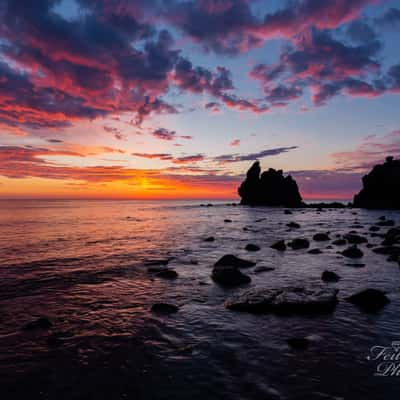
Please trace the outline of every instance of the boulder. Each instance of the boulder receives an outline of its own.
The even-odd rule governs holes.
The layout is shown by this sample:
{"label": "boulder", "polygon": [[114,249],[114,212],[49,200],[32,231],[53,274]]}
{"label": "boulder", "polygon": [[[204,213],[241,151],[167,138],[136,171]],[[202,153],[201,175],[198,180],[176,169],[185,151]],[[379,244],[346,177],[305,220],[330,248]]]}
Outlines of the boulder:
{"label": "boulder", "polygon": [[208,237],[203,240],[206,242],[214,242],[215,240],[216,239],[212,236]]}
{"label": "boulder", "polygon": [[369,231],[374,232],[378,232],[381,228],[378,226],[371,226],[369,229]]}
{"label": "boulder", "polygon": [[377,223],[378,226],[383,227],[390,227],[395,226],[395,221],[393,220],[383,220],[385,221],[381,221]]}
{"label": "boulder", "polygon": [[376,289],[367,289],[350,296],[346,298],[347,301],[358,306],[367,312],[375,312],[379,310],[391,301],[387,297],[383,291]]}
{"label": "boulder", "polygon": [[230,254],[227,255],[225,255],[218,260],[214,265],[215,267],[224,266],[231,266],[237,268],[247,268],[255,266],[257,264],[254,262],[242,259]]}
{"label": "boulder", "polygon": [[400,244],[400,229],[398,228],[392,228],[390,229],[389,229],[385,236],[385,240],[382,243],[383,246],[391,246],[396,244]]}
{"label": "boulder", "polygon": [[348,258],[359,258],[363,257],[363,252],[355,245],[349,247],[342,252],[342,255]]}
{"label": "boulder", "polygon": [[351,244],[358,244],[367,243],[368,241],[367,239],[357,234],[351,233],[347,233],[349,234],[344,235],[344,239],[345,239]]}
{"label": "boulder", "polygon": [[334,272],[326,270],[322,273],[321,279],[326,282],[337,282],[341,279],[339,275]]}
{"label": "boulder", "polygon": [[285,251],[286,249],[287,248],[284,240],[281,240],[277,242],[270,246],[272,248],[279,251]]}
{"label": "boulder", "polygon": [[275,289],[251,289],[244,292],[227,300],[225,304],[226,308],[231,310],[248,312],[253,313],[302,314],[315,314],[329,312],[333,311],[337,303],[337,296],[338,290],[333,288],[316,286],[317,287],[287,287]]}
{"label": "boulder", "polygon": [[247,275],[243,274],[237,267],[231,266],[223,266],[219,265],[214,267],[211,276],[214,282],[218,283],[222,286],[229,287],[240,286],[238,285],[246,284],[251,282],[251,278]]}
{"label": "boulder", "polygon": [[339,246],[345,245],[347,244],[347,240],[345,239],[337,239],[333,241],[332,244]]}
{"label": "boulder", "polygon": [[295,222],[291,222],[285,225],[288,227],[294,229],[299,229],[301,227],[300,224],[299,224]]}
{"label": "boulder", "polygon": [[253,252],[259,251],[260,249],[260,247],[254,244],[247,244],[245,248],[245,250]]}
{"label": "boulder", "polygon": [[314,235],[313,238],[314,241],[329,241],[330,239],[329,235],[325,233],[318,233]]}
{"label": "boulder", "polygon": [[238,190],[241,200],[241,204],[246,205],[282,206],[289,207],[301,207],[303,204],[296,181],[290,175],[285,177],[282,170],[276,170],[271,168],[261,174],[260,164],[257,160],[248,171],[245,181],[241,185]]}
{"label": "boulder", "polygon": [[313,249],[312,249],[307,252],[310,254],[316,255],[324,253],[322,252],[323,251],[317,248]]}
{"label": "boulder", "polygon": [[290,243],[289,241],[288,246],[292,248],[294,250],[305,249],[310,247],[310,243],[307,239],[299,238],[295,238],[297,239],[293,239]]}
{"label": "boulder", "polygon": [[169,314],[176,313],[179,309],[178,307],[172,304],[164,303],[156,303],[152,305],[151,310],[152,312],[160,314]]}
{"label": "boulder", "polygon": [[387,157],[384,164],[377,165],[366,175],[362,178],[363,188],[357,195],[355,195],[353,203],[355,207],[374,209],[400,209],[400,160],[396,160],[392,157]]}
{"label": "boulder", "polygon": [[289,215],[293,214],[291,210],[285,210],[284,213],[285,215]]}
{"label": "boulder", "polygon": [[400,255],[400,246],[384,246],[386,247],[382,247],[374,248],[373,250],[376,254],[389,255]]}

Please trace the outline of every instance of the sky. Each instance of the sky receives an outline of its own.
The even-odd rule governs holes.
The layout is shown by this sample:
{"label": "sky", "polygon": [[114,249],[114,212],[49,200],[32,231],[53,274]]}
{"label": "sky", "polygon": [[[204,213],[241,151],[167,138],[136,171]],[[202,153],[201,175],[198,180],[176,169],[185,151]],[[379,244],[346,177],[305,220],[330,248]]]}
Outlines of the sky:
{"label": "sky", "polygon": [[237,188],[254,160],[259,160],[263,169],[272,168],[281,169],[295,178],[304,199],[350,199],[360,189],[362,176],[374,165],[390,155],[398,158],[400,150],[400,4],[397,0],[51,0],[0,0],[0,198],[215,199],[237,199]]}

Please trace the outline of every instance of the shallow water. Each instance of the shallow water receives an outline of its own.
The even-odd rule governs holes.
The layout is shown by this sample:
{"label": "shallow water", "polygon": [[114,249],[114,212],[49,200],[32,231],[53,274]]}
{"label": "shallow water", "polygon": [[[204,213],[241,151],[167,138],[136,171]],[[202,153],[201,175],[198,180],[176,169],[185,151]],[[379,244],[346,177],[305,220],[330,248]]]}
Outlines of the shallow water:
{"label": "shallow water", "polygon": [[[305,250],[278,252],[269,247],[274,241],[299,237],[311,238],[314,233],[330,231],[332,237],[355,230],[377,246],[383,239],[370,236],[369,228],[383,214],[400,222],[400,213],[358,210],[295,210],[292,215],[285,215],[282,209],[236,207],[214,202],[214,207],[203,207],[195,202],[66,201],[1,201],[0,206],[0,378],[2,398],[79,399],[276,399],[379,399],[396,398],[400,393],[400,377],[375,377],[377,364],[366,359],[372,345],[390,346],[392,341],[399,340],[400,318],[399,266],[363,246],[365,268],[356,268],[345,265],[352,262],[336,253],[343,248],[326,249],[327,243],[312,242],[311,248],[320,247],[324,254],[311,255]],[[343,278],[335,285],[341,299],[358,290],[369,287],[385,289],[392,302],[377,314],[368,314],[342,300],[332,314],[320,316],[294,316],[252,315],[225,310],[223,303],[228,297],[250,287],[269,287],[321,283],[321,274],[325,268],[336,272]],[[256,274],[253,268],[244,271],[252,277],[252,283],[244,288],[222,289],[210,280],[211,265],[221,256],[229,253],[256,261],[258,266],[274,267],[273,271]],[[179,273],[178,279],[171,281],[152,277],[147,271],[149,260],[170,258],[169,266]],[[152,304],[162,301],[180,305],[179,313],[168,316],[158,316],[149,311]],[[49,331],[23,331],[22,326],[40,316],[47,316],[54,325]],[[287,338],[312,335],[308,351],[293,350],[286,343]],[[248,242],[261,246],[260,252],[249,253],[243,249]],[[297,221],[302,228],[290,231],[285,223]],[[215,236],[215,242],[203,242],[207,236]]]}

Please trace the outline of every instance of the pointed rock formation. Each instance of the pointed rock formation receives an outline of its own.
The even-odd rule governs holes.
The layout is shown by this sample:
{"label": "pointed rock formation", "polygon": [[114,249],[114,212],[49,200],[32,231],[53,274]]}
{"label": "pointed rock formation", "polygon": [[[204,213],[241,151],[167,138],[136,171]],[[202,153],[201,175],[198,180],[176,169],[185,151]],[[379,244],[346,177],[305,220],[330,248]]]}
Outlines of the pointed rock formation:
{"label": "pointed rock formation", "polygon": [[237,191],[242,199],[240,204],[247,205],[282,206],[289,207],[299,207],[304,206],[296,181],[290,175],[285,177],[282,170],[276,170],[271,168],[260,175],[261,171],[260,165],[257,160],[248,171],[246,179],[241,185]]}
{"label": "pointed rock formation", "polygon": [[357,207],[372,209],[400,209],[400,160],[396,160],[392,157],[387,157],[384,164],[376,165],[368,174],[363,177],[363,188],[354,198],[354,206]]}

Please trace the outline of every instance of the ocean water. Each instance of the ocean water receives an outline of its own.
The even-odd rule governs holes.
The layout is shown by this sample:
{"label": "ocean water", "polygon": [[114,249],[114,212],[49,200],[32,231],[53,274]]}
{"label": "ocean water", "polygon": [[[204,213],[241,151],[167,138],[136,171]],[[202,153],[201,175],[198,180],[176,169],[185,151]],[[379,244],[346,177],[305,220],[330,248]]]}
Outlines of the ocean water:
{"label": "ocean water", "polygon": [[[305,250],[278,252],[269,247],[274,241],[299,237],[312,238],[314,233],[330,231],[331,237],[354,230],[367,237],[370,243],[378,246],[383,239],[370,236],[369,228],[382,214],[400,224],[400,213],[362,210],[295,210],[288,216],[280,208],[240,207],[213,201],[214,207],[205,207],[194,201],[163,202],[107,201],[0,201],[0,383],[2,399],[305,399],[395,399],[400,393],[400,376],[376,376],[377,362],[366,359],[372,346],[390,346],[393,341],[400,340],[400,267],[362,245],[364,269],[345,265],[353,262],[336,253],[343,248],[326,249],[328,243],[312,243],[311,248],[322,248],[323,254],[311,255]],[[254,315],[229,311],[223,305],[227,298],[250,287],[274,287],[321,284],[321,273],[326,269],[336,271],[343,279],[331,285],[338,288],[340,301],[333,314],[318,316],[294,316]],[[274,267],[273,271],[256,274],[253,268],[245,271],[253,280],[248,286],[229,289],[221,288],[210,280],[212,266],[223,254],[233,254],[257,262],[257,266]],[[367,287],[384,289],[392,302],[376,314],[368,314],[343,300],[347,296]],[[180,275],[175,281],[156,278],[147,271],[150,262],[170,258],[169,266]],[[168,302],[180,307],[176,314],[162,317],[149,311],[154,302]],[[52,322],[52,329],[29,331],[21,328],[42,315]],[[285,340],[299,336],[308,336],[311,340],[309,348],[303,351],[291,349]],[[261,250],[252,254],[243,249],[248,242],[259,245]],[[289,230],[285,224],[292,221],[300,223],[301,229]],[[203,242],[207,236],[215,236],[215,242]]]}

